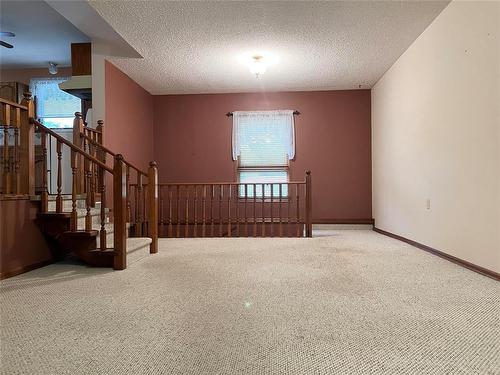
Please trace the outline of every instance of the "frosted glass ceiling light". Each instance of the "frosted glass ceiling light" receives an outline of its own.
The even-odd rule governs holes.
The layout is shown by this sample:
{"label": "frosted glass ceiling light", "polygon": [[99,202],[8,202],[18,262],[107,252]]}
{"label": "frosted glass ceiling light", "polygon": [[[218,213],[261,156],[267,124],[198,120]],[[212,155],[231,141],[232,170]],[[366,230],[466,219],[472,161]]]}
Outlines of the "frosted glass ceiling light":
{"label": "frosted glass ceiling light", "polygon": [[250,72],[256,76],[258,78],[263,74],[266,72],[266,65],[263,61],[263,56],[257,55],[256,56],[252,56],[253,61],[251,63],[249,68]]}

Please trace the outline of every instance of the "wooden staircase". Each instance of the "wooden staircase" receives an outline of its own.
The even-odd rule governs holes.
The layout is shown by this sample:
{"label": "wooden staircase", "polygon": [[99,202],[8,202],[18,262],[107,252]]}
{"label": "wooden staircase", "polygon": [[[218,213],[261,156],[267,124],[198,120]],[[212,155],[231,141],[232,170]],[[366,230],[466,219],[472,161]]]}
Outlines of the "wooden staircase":
{"label": "wooden staircase", "polygon": [[[21,105],[0,99],[1,130],[3,135],[2,152],[2,177],[0,193],[4,197],[30,196],[34,200],[39,201],[40,208],[36,220],[57,260],[72,252],[90,266],[111,267],[117,270],[125,269],[127,264],[157,252],[158,228],[158,173],[156,163],[151,162],[147,173],[136,167],[119,154],[115,153],[103,146],[103,124],[100,120],[96,129],[85,126],[80,113],[75,114],[72,141],[67,140],[35,119],[31,94],[27,92]],[[49,181],[48,158],[50,151],[57,166],[52,165],[51,172],[57,179],[49,195]],[[139,187],[132,200],[129,193],[130,178],[134,176]],[[130,222],[132,210],[134,214],[134,221]],[[39,157],[38,163],[34,158],[37,153]],[[145,179],[147,188],[142,188]],[[51,151],[49,145],[55,146]]]}
{"label": "wooden staircase", "polygon": [[[56,212],[56,202],[54,198],[49,198],[48,207],[48,212],[37,214],[37,222],[42,232],[51,246],[57,258],[61,258],[72,252],[89,265],[97,267],[113,267],[114,255],[114,225],[110,220],[109,209],[105,209],[104,228],[101,224],[101,202],[95,202],[95,206],[90,209],[90,214],[92,225],[91,230],[85,230],[85,225],[87,213],[85,205],[86,197],[77,199],[77,230],[71,230],[71,219],[72,203],[71,196],[63,196],[63,212]],[[126,241],[127,263],[130,264],[149,255],[152,239],[148,237],[130,237],[130,223],[126,224]],[[106,249],[102,250],[99,245],[101,241],[101,236],[105,236]]]}

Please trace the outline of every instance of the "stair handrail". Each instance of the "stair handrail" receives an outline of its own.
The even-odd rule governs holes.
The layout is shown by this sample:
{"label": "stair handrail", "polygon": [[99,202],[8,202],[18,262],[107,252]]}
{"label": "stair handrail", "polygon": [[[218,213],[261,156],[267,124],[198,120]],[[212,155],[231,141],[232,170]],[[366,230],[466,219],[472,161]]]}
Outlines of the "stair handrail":
{"label": "stair handrail", "polygon": [[[30,123],[34,124],[38,128],[43,130],[44,132],[49,134],[62,143],[66,145],[76,152],[83,156],[83,157],[88,159],[107,171],[113,174],[113,169],[102,162],[96,158],[87,153],[83,150],[76,146],[74,144],[44,125],[34,118],[30,118]],[[114,156],[117,154],[113,155]]]}
{"label": "stair handrail", "polygon": [[[83,138],[94,145],[94,146],[99,148],[103,151],[114,157],[116,156],[116,153],[106,147],[93,139],[87,135],[82,133],[81,136]],[[147,173],[125,159],[124,158],[124,163],[131,168],[132,168],[138,172],[145,176],[148,176],[148,173]]]}
{"label": "stair handrail", "polygon": [[[92,193],[98,189],[102,199],[100,210],[101,223],[99,232],[101,241],[100,246],[100,251],[106,251],[106,215],[105,211],[106,193],[105,172],[112,174],[113,200],[112,209],[114,221],[113,242],[113,267],[118,270],[125,269],[127,252],[126,235],[126,211],[125,190],[126,186],[125,171],[125,166],[122,155],[116,154],[113,168],[87,153],[72,142],[61,136],[32,117],[29,120],[40,133],[42,154],[42,180],[41,205],[40,209],[41,213],[47,213],[48,209],[47,158],[47,137],[51,137],[56,140],[57,165],[56,170],[57,181],[56,214],[63,214],[62,178],[63,172],[62,166],[63,150],[63,144],[71,150],[71,194],[72,208],[70,216],[70,232],[78,232],[77,195],[80,187],[85,193],[86,212],[85,217],[85,231],[89,232],[94,230],[92,221],[91,210],[93,203],[91,199]],[[94,180],[95,175],[100,178]]]}
{"label": "stair handrail", "polygon": [[[123,162],[125,166],[126,184],[125,192],[127,209],[126,214],[127,222],[132,222],[132,205],[130,197],[130,185],[131,171],[135,172],[136,182],[139,187],[136,191],[134,210],[135,216],[134,235],[139,237],[146,235],[152,239],[150,249],[150,253],[157,253],[158,249],[158,225],[153,223],[157,223],[159,198],[158,193],[158,167],[156,162],[150,161],[147,172],[142,170],[135,165],[124,158]],[[106,163],[106,155],[116,157],[117,153],[103,145],[103,137],[104,121],[98,120],[96,129],[90,128],[84,124],[81,113],[76,112],[73,127],[73,141],[85,151],[89,154],[93,154],[104,163]],[[146,191],[143,178],[157,182],[148,185]]]}

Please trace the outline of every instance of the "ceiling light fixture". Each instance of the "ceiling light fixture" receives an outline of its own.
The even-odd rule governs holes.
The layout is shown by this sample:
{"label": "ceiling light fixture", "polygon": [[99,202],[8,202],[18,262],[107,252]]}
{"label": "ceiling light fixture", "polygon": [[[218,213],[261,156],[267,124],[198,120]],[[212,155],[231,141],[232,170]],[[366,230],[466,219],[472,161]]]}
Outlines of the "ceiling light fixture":
{"label": "ceiling light fixture", "polygon": [[53,62],[49,62],[49,65],[48,70],[51,75],[56,75],[58,72],[57,64]]}
{"label": "ceiling light fixture", "polygon": [[252,56],[253,61],[251,63],[249,68],[250,72],[256,76],[258,78],[263,74],[266,72],[267,67],[263,60],[263,56],[259,55],[254,55],[256,56]]}

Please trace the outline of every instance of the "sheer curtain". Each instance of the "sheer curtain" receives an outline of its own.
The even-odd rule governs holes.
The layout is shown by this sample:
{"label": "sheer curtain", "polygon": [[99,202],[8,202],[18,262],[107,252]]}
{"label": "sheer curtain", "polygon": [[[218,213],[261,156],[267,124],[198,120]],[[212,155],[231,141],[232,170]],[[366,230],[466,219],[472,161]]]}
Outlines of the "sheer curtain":
{"label": "sheer curtain", "polygon": [[234,161],[240,157],[241,166],[278,165],[284,165],[287,158],[291,160],[295,157],[295,142],[294,117],[293,110],[276,110],[272,111],[233,111],[232,151],[232,157]]}
{"label": "sheer curtain", "polygon": [[63,118],[74,117],[74,113],[81,110],[81,103],[80,99],[59,89],[58,84],[69,79],[69,77],[51,77],[47,78],[35,78],[30,81],[30,88],[33,95],[36,99],[36,114],[37,118]]}

